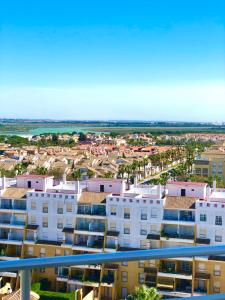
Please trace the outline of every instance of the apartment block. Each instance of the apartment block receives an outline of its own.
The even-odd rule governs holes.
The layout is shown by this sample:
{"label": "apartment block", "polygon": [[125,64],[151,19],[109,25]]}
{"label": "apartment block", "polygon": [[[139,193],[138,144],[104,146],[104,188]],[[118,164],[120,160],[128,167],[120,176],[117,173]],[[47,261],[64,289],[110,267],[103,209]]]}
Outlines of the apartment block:
{"label": "apartment block", "polygon": [[[22,175],[12,179],[0,178],[0,260],[69,255],[88,253],[95,253],[152,249],[201,245],[218,244],[224,243],[225,239],[224,223],[225,219],[225,189],[217,189],[215,182],[213,190],[204,183],[182,182],[169,182],[166,187],[142,185],[135,184],[129,187],[124,179],[93,179],[83,183],[66,181],[65,176],[61,182],[56,182],[53,177],[36,175]],[[106,300],[124,299],[127,295],[133,292],[135,286],[145,284],[150,287],[155,287],[164,297],[188,297],[192,295],[201,295],[225,292],[225,256],[209,256],[211,257],[180,258],[106,264],[63,267],[56,269],[41,269],[32,271],[32,282],[48,279],[50,289],[62,291],[76,291],[80,300],[87,295],[91,294],[93,299]],[[1,272],[2,284],[9,282],[14,290],[19,288],[19,275],[15,272]]]}
{"label": "apartment block", "polygon": [[217,176],[221,178],[224,184],[225,184],[225,151],[224,147],[222,147],[214,146],[201,154],[201,157],[196,158],[194,162],[193,168],[193,172],[197,175],[204,176]]}

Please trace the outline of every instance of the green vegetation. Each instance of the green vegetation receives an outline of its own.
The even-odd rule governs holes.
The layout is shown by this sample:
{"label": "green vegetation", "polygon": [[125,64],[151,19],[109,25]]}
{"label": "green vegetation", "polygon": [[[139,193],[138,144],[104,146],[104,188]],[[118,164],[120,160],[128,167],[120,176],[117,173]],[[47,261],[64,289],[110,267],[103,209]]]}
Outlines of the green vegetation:
{"label": "green vegetation", "polygon": [[0,121],[0,132],[6,134],[28,134],[34,130],[38,132],[38,128],[41,132],[52,132],[55,128],[60,129],[60,132],[70,132],[74,131],[91,132],[108,132],[112,134],[143,133],[151,133],[155,135],[168,134],[168,135],[173,134],[196,133],[202,132],[207,133],[225,133],[225,126],[220,126],[209,123],[204,124],[200,123],[172,122],[155,122],[125,121],[112,121],[114,122],[106,121],[62,121],[32,120],[28,120],[4,119]]}
{"label": "green vegetation", "polygon": [[127,142],[128,145],[133,146],[147,146],[148,144],[145,140],[141,139],[129,139]]}
{"label": "green vegetation", "polygon": [[39,295],[40,295],[40,300],[62,300],[60,299],[74,300],[74,295],[75,294],[71,293],[55,292],[46,290],[45,284],[42,284],[42,282],[38,283],[36,283],[32,284],[32,288],[31,286],[32,291],[33,291]]}
{"label": "green vegetation", "polygon": [[155,288],[149,288],[144,285],[141,286],[136,288],[134,293],[126,297],[126,300],[159,300],[161,299],[161,295],[159,294]]}

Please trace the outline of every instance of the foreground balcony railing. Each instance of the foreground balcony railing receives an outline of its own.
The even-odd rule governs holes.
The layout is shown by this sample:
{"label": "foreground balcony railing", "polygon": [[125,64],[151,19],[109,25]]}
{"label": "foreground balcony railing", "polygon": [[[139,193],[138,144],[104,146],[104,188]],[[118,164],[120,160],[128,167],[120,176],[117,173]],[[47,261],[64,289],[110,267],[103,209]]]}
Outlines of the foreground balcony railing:
{"label": "foreground balcony railing", "polygon": [[[30,300],[31,269],[67,267],[78,265],[93,264],[97,264],[117,262],[130,261],[151,260],[171,258],[188,257],[200,256],[221,255],[225,255],[225,245],[219,246],[204,246],[171,248],[147,250],[138,250],[125,252],[90,254],[86,254],[66,256],[62,256],[38,258],[25,259],[6,261],[0,262],[0,272],[20,271],[21,285],[21,299],[26,300]],[[190,300],[225,300],[225,294],[217,294],[215,295],[211,295],[200,297],[189,297]]]}

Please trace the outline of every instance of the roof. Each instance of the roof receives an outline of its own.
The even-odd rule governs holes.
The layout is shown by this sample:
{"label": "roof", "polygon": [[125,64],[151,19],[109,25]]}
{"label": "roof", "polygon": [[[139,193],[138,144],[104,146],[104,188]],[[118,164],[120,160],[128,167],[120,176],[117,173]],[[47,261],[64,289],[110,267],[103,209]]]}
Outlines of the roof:
{"label": "roof", "polygon": [[166,197],[165,204],[164,208],[167,209],[195,209],[195,204],[198,199],[199,198],[187,197],[176,197],[168,196],[170,197]]}
{"label": "roof", "polygon": [[17,178],[21,178],[34,179],[42,179],[47,178],[51,178],[54,176],[44,175],[29,174],[24,174],[22,175],[18,175]]}
{"label": "roof", "polygon": [[94,204],[98,204],[105,203],[105,201],[106,197],[111,193],[92,192],[88,192],[84,191],[81,194],[81,195],[78,200],[78,203],[83,203]]}
{"label": "roof", "polygon": [[89,182],[95,181],[100,182],[98,181],[102,182],[106,181],[115,182],[122,182],[126,180],[122,179],[110,178],[93,178],[89,180],[91,181]]}
{"label": "roof", "polygon": [[[5,296],[3,296],[2,300],[21,300],[20,290],[17,290],[17,291]],[[30,293],[30,300],[35,300],[40,299],[40,296],[34,292],[32,290]]]}
{"label": "roof", "polygon": [[169,185],[171,184],[172,185],[189,186],[200,186],[204,187],[202,186],[207,186],[207,183],[197,182],[191,182],[175,181],[171,181],[166,184]]}
{"label": "roof", "polygon": [[7,198],[20,199],[24,198],[27,192],[31,191],[31,189],[21,188],[16,188],[10,187],[12,188],[7,188],[4,192],[1,197],[3,198]]}

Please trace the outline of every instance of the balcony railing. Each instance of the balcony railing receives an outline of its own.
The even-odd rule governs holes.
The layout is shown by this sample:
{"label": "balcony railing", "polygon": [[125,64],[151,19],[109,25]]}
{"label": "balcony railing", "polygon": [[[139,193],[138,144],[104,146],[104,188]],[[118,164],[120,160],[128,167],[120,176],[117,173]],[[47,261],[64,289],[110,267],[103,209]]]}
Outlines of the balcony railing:
{"label": "balcony railing", "polygon": [[170,239],[168,238],[181,239],[194,240],[195,236],[194,238],[194,233],[193,235],[189,234],[175,233],[170,233],[163,231],[161,233],[161,237],[167,238]]}
{"label": "balcony railing", "polygon": [[[70,267],[68,266],[91,264],[97,264],[117,262],[130,261],[154,260],[172,258],[216,255],[225,255],[225,245],[217,245],[215,246],[205,246],[185,247],[148,250],[138,250],[125,252],[93,254],[86,254],[67,256],[62,256],[38,258],[14,260],[8,261],[2,261],[0,265],[0,272],[20,271],[21,293],[21,299],[26,300],[30,300],[30,293],[31,271],[32,269],[49,268]],[[204,300],[225,300],[225,294],[217,294],[213,295],[204,296]],[[190,297],[189,300],[203,300],[203,297]]]}

